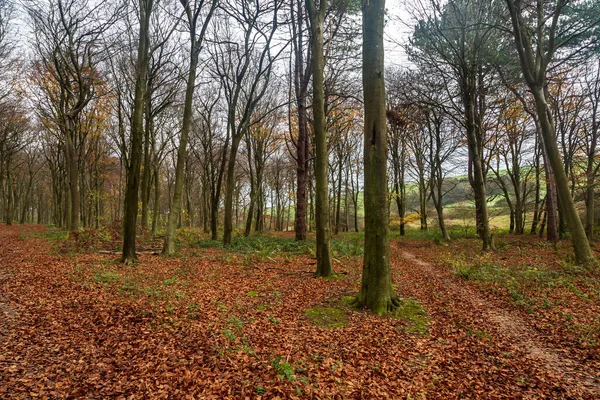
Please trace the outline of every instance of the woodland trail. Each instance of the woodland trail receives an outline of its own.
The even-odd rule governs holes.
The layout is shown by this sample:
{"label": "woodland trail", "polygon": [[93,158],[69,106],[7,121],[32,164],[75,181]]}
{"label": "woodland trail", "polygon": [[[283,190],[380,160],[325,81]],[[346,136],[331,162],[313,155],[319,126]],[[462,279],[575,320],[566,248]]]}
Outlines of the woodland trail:
{"label": "woodland trail", "polygon": [[[15,305],[11,303],[2,290],[2,286],[10,280],[11,274],[10,265],[6,262],[0,262],[0,337],[2,337],[4,331],[8,330],[8,324],[12,324],[17,317],[18,319],[18,314]],[[20,249],[14,249],[7,246],[1,246],[2,243],[6,244],[9,239],[9,235],[6,230],[0,230],[0,251],[13,254],[20,252]]]}
{"label": "woodland trail", "polygon": [[[430,290],[434,290],[436,296],[441,296],[454,302],[466,304],[480,317],[483,332],[496,331],[509,341],[526,356],[528,362],[532,362],[548,376],[554,376],[562,381],[565,388],[573,397],[600,398],[600,371],[594,371],[583,363],[568,356],[564,350],[556,348],[549,343],[545,343],[517,312],[509,309],[493,299],[483,295],[480,290],[450,273],[447,269],[422,260],[409,250],[403,248],[396,242],[391,246],[400,257],[407,261],[413,268],[407,268],[406,264],[400,266],[403,278],[408,280],[405,285],[418,282],[425,282]],[[418,279],[414,280],[417,275]]]}

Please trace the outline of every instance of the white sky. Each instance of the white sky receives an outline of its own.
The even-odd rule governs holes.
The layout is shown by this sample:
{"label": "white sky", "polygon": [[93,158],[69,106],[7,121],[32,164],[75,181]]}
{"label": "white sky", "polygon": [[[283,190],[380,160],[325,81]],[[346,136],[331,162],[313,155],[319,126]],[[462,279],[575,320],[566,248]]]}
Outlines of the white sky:
{"label": "white sky", "polygon": [[408,62],[406,54],[402,46],[407,43],[409,37],[412,33],[412,27],[411,18],[406,8],[406,0],[386,0],[387,13],[386,24],[384,34],[386,56],[386,64],[397,66],[406,66]]}

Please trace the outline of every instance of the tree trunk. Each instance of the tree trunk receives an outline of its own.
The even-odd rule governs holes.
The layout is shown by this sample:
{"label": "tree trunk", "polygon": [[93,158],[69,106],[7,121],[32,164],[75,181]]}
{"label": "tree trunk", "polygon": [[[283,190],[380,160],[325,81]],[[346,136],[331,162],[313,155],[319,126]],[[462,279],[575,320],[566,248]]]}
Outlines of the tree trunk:
{"label": "tree trunk", "polygon": [[567,178],[559,152],[550,111],[547,104],[543,88],[539,87],[532,90],[536,105],[537,114],[539,119],[542,135],[550,165],[554,174],[557,194],[560,204],[561,212],[571,232],[574,251],[577,264],[584,265],[592,264],[594,260],[584,228],[571,195]]}
{"label": "tree trunk", "polygon": [[356,305],[365,306],[378,315],[393,311],[400,303],[392,288],[390,260],[387,173],[387,137],[385,96],[383,28],[384,24],[385,0],[371,0],[362,4],[363,60],[364,127],[364,174],[365,234],[364,261],[361,288],[355,301]]}
{"label": "tree trunk", "polygon": [[162,255],[171,255],[175,253],[175,245],[174,240],[177,223],[177,219],[180,213],[182,205],[182,195],[185,176],[185,166],[187,151],[187,144],[191,125],[193,109],[192,109],[198,59],[198,53],[195,30],[190,32],[192,42],[190,63],[187,82],[181,133],[179,146],[177,152],[177,158],[175,174],[175,179],[173,199],[169,214]]}
{"label": "tree trunk", "polygon": [[316,191],[315,195],[316,205],[315,217],[316,221],[316,245],[317,267],[315,275],[325,277],[333,275],[330,247],[330,231],[328,187],[328,156],[324,96],[324,60],[323,50],[324,42],[324,20],[327,7],[327,0],[321,0],[319,10],[316,10],[312,0],[307,0],[307,7],[309,11],[311,33],[313,81],[313,129],[315,137],[316,156],[315,163],[315,171]]}
{"label": "tree trunk", "polygon": [[585,195],[586,203],[586,224],[585,228],[587,237],[591,240],[593,238],[594,228],[594,216],[595,212],[594,195],[595,175],[588,173],[587,181],[586,196]]}
{"label": "tree trunk", "polygon": [[138,195],[140,183],[140,176],[142,152],[144,103],[147,79],[149,44],[149,26],[150,16],[153,6],[153,0],[140,0],[140,18],[139,37],[136,67],[136,78],[133,109],[131,123],[131,149],[130,160],[127,173],[125,201],[124,230],[123,235],[124,239],[123,250],[121,260],[124,264],[137,261],[136,248],[136,231],[138,208]]}
{"label": "tree trunk", "polygon": [[538,149],[539,145],[539,136],[536,140],[536,146],[535,169],[535,185],[534,206],[533,217],[530,232],[533,235],[537,233],[537,228],[539,223],[541,211],[540,207],[540,153],[541,149]]}
{"label": "tree trunk", "polygon": [[339,233],[341,216],[341,202],[342,180],[343,166],[342,162],[343,156],[340,156],[339,168],[338,172],[337,183],[337,197],[336,201],[335,222],[334,234],[336,235]]}
{"label": "tree trunk", "polygon": [[[233,198],[235,186],[235,167],[238,148],[241,140],[241,136],[234,133],[232,136],[232,140],[228,164],[225,189],[225,204],[224,227],[223,244],[227,246],[231,244],[232,233],[233,229]],[[235,121],[231,121],[232,124]]]}
{"label": "tree trunk", "polygon": [[6,209],[5,221],[7,226],[11,226],[13,221],[13,190],[12,177],[10,173],[10,166],[7,161],[7,169],[6,173],[7,179],[6,178],[7,184],[7,200],[5,209]]}
{"label": "tree trunk", "polygon": [[70,200],[70,214],[67,223],[67,229],[72,231],[79,229],[80,209],[80,201],[78,175],[78,164],[74,141],[75,139],[75,123],[68,115],[65,119],[65,125],[66,133],[65,137],[66,159]]}
{"label": "tree trunk", "polygon": [[150,96],[146,96],[145,105],[146,109],[145,116],[144,142],[143,149],[143,168],[141,184],[142,209],[141,218],[141,226],[145,232],[148,228],[148,214],[151,190],[150,184],[151,174],[151,160],[150,149],[151,135],[153,135],[152,128],[153,123],[151,113],[151,100]]}
{"label": "tree trunk", "polygon": [[[306,106],[306,90],[303,82],[299,82],[296,86],[296,96],[298,112],[298,128],[297,151],[297,181],[296,202],[295,225],[295,240],[302,241],[306,239],[307,223],[307,195],[309,146],[308,129],[308,122]],[[302,54],[302,47],[296,53],[296,74],[300,74],[299,70],[303,67]],[[298,76],[296,79],[302,80]]]}
{"label": "tree trunk", "polygon": [[476,206],[476,213],[477,231],[482,241],[482,247],[484,251],[493,250],[493,245],[489,223],[487,204],[486,186],[483,162],[481,151],[481,133],[475,121],[475,99],[468,84],[462,88],[462,99],[465,109],[465,119],[468,147],[471,160],[470,164],[472,177],[471,182],[473,188]]}

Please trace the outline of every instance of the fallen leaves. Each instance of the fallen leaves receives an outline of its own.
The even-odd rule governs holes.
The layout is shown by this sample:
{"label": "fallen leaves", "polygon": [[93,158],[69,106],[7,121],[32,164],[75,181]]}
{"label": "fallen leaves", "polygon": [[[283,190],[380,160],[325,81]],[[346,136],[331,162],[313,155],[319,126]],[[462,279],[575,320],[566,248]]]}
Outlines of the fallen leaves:
{"label": "fallen leaves", "polygon": [[[427,313],[427,332],[408,332],[404,324],[392,318],[379,318],[367,312],[344,309],[344,324],[323,327],[306,316],[306,310],[322,310],[332,306],[332,302],[357,292],[360,273],[360,259],[345,259],[346,278],[331,280],[310,278],[313,260],[304,255],[281,258],[252,259],[253,268],[217,249],[185,250],[180,258],[163,258],[144,253],[138,266],[121,267],[116,255],[91,253],[50,254],[50,244],[40,238],[19,239],[22,230],[35,228],[0,227],[0,272],[0,292],[18,312],[18,318],[0,320],[0,398],[54,398],[77,397],[100,398],[372,398],[517,398],[585,396],[540,363],[529,358],[514,337],[498,329],[475,304],[458,301],[456,294],[441,278],[424,274],[418,265],[394,253],[394,279],[402,296],[418,299]],[[450,277],[470,291],[481,293],[474,285]],[[420,259],[429,251],[412,248]],[[340,316],[326,315],[327,326]],[[482,296],[499,296],[484,291]]]}

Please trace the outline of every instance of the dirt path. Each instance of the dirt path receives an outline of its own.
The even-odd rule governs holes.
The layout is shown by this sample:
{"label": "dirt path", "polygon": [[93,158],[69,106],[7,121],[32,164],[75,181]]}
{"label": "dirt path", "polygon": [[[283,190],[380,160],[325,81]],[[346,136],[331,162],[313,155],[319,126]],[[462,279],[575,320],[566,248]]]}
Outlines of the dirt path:
{"label": "dirt path", "polygon": [[583,364],[570,358],[558,349],[535,340],[536,334],[516,312],[501,307],[487,299],[471,286],[459,283],[455,277],[429,263],[418,258],[412,253],[394,244],[400,256],[406,260],[414,266],[418,266],[418,272],[426,275],[427,279],[438,281],[440,287],[444,287],[453,299],[460,302],[466,302],[475,309],[479,310],[492,327],[498,330],[518,344],[531,360],[536,361],[545,368],[550,375],[561,377],[564,382],[573,392],[583,394],[592,398],[600,398],[600,377]]}
{"label": "dirt path", "polygon": [[[9,299],[4,296],[2,290],[0,286],[0,313],[6,318],[13,318],[17,317],[17,313],[14,308],[10,303]],[[5,281],[9,279],[9,274],[5,271],[0,269],[0,285],[3,284]]]}
{"label": "dirt path", "polygon": [[[0,337],[4,336],[5,334],[10,328],[18,317],[18,313],[16,307],[5,294],[3,288],[7,283],[11,277],[11,273],[6,263],[0,263]],[[9,247],[7,244],[7,237],[6,233],[0,234],[0,252],[7,253],[14,253],[18,251]]]}

